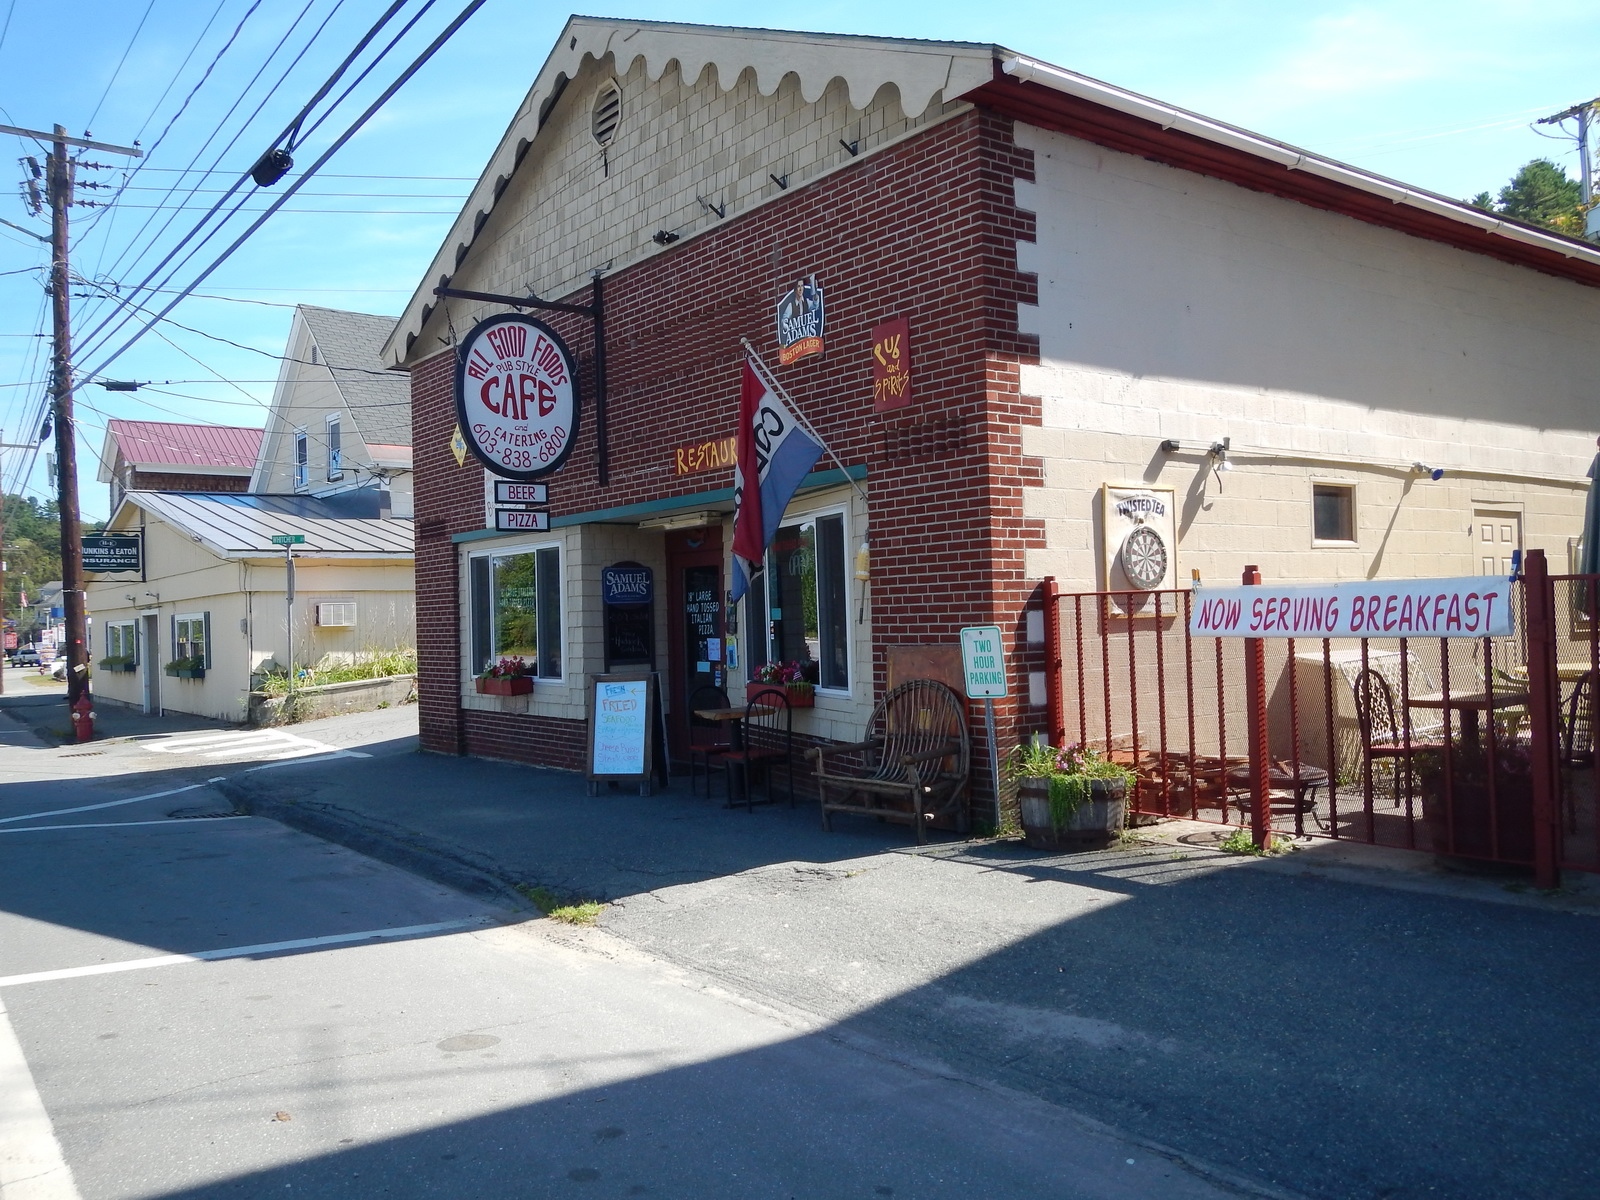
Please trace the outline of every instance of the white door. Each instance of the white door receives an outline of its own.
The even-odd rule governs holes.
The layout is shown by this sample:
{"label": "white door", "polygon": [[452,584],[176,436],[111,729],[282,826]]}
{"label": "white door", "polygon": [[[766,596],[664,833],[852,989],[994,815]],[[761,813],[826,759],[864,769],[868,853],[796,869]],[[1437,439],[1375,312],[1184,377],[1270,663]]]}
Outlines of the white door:
{"label": "white door", "polygon": [[1522,515],[1518,512],[1487,510],[1480,509],[1475,512],[1473,532],[1475,550],[1480,574],[1511,576],[1513,553],[1522,549]]}
{"label": "white door", "polygon": [[143,711],[147,714],[160,715],[160,679],[162,671],[158,639],[159,617],[147,614],[142,616],[140,634],[139,659],[143,677]]}

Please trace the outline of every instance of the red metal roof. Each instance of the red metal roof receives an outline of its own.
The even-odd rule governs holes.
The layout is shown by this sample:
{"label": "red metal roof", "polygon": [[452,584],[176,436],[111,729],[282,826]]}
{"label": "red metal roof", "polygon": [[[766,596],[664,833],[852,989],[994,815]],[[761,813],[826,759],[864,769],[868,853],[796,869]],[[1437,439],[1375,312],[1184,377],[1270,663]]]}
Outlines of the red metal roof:
{"label": "red metal roof", "polygon": [[108,420],[108,430],[124,460],[139,467],[158,466],[250,470],[255,466],[264,430],[255,428],[119,419]]}

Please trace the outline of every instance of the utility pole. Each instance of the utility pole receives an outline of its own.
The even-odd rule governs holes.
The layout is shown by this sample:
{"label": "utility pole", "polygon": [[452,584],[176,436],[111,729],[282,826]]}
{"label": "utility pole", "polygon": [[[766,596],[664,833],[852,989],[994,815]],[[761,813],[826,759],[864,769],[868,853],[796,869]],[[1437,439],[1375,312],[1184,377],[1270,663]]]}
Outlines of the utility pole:
{"label": "utility pole", "polygon": [[67,146],[95,149],[135,157],[143,157],[139,149],[68,137],[63,126],[56,125],[52,133],[0,125],[0,132],[51,141],[46,173],[47,200],[51,215],[51,283],[54,350],[52,384],[66,644],[68,703],[70,709],[88,690],[87,618],[82,567],[81,523],[78,496],[73,409],[74,386],[71,355],[69,210],[73,203],[74,163],[68,158]]}
{"label": "utility pole", "polygon": [[1579,147],[1581,196],[1585,211],[1585,237],[1592,239],[1600,237],[1600,207],[1595,204],[1594,172],[1590,146],[1591,135],[1600,125],[1600,96],[1587,102],[1575,105],[1564,111],[1538,120],[1537,124],[1543,125],[1558,124],[1575,117],[1578,123],[1577,139]]}

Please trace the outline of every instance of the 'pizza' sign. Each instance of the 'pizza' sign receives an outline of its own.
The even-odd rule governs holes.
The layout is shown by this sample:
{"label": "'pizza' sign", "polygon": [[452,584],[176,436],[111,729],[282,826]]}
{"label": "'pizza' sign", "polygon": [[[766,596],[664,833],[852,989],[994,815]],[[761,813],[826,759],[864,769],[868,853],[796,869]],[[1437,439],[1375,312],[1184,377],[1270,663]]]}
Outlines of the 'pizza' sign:
{"label": "'pizza' sign", "polygon": [[557,470],[575,445],[579,412],[579,398],[575,359],[559,336],[542,322],[519,314],[502,314],[482,321],[465,337],[458,354],[455,395],[459,424],[469,450],[495,475],[513,479],[531,479]]}

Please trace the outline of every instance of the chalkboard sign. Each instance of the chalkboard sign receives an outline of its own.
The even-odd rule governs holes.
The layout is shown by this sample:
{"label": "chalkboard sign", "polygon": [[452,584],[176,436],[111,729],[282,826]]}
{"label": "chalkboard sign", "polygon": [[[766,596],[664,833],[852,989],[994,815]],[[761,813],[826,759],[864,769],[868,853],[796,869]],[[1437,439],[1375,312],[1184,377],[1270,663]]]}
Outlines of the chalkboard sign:
{"label": "chalkboard sign", "polygon": [[638,782],[641,795],[650,795],[665,751],[661,738],[660,692],[654,672],[621,672],[592,676],[589,697],[589,732],[587,767],[589,795],[597,795],[599,782]]}

